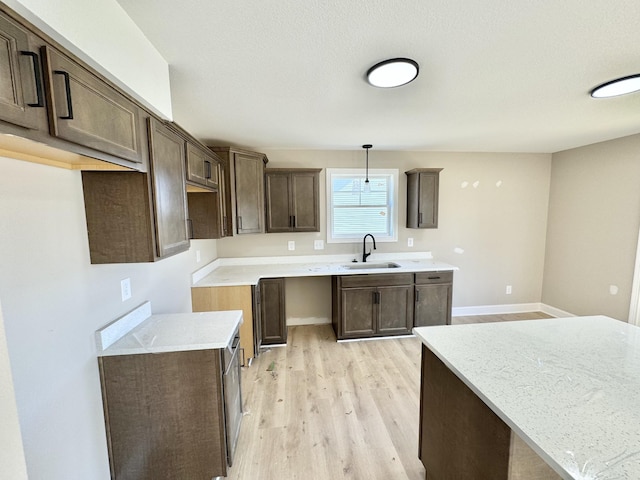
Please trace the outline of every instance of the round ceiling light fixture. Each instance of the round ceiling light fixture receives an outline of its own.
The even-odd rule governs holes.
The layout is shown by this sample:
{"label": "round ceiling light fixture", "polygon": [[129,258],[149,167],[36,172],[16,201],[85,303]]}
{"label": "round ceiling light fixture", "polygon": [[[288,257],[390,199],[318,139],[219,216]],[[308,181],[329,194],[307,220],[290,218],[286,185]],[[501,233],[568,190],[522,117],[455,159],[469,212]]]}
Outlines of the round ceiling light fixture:
{"label": "round ceiling light fixture", "polygon": [[591,97],[596,98],[608,98],[635,92],[640,91],[640,74],[636,74],[607,82],[596,87],[590,92]]}
{"label": "round ceiling light fixture", "polygon": [[401,86],[410,83],[418,76],[419,70],[418,64],[413,60],[406,58],[395,58],[380,62],[370,68],[367,72],[366,77],[368,82],[373,86],[383,88],[389,88]]}

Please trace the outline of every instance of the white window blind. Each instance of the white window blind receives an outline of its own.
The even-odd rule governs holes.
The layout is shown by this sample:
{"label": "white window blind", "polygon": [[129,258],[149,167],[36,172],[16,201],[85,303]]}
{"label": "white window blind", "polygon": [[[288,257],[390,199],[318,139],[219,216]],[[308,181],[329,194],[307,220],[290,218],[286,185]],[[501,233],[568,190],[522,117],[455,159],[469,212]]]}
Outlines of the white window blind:
{"label": "white window blind", "polygon": [[328,226],[327,242],[331,243],[360,241],[368,233],[374,234],[376,241],[397,241],[397,170],[389,170],[369,169],[369,187],[368,192],[365,186],[365,174],[363,170],[339,169],[327,169],[327,216]]}

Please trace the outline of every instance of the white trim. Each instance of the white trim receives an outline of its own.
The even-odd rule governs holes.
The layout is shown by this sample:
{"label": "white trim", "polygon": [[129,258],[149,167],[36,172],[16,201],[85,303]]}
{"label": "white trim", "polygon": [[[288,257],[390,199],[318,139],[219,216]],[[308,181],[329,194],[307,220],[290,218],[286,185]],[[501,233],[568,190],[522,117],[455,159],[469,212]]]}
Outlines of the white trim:
{"label": "white trim", "polygon": [[537,303],[509,304],[461,307],[454,307],[452,310],[452,317],[463,316],[486,315],[505,314],[532,312],[539,311],[557,317],[570,317],[574,315],[551,306],[539,302]]}
{"label": "white trim", "polygon": [[331,319],[324,317],[307,317],[301,318],[291,317],[286,319],[286,323],[287,327],[290,326],[318,325],[331,324]]}
{"label": "white trim", "polygon": [[634,271],[629,312],[628,323],[640,326],[640,231],[637,245],[637,249],[634,267]]}

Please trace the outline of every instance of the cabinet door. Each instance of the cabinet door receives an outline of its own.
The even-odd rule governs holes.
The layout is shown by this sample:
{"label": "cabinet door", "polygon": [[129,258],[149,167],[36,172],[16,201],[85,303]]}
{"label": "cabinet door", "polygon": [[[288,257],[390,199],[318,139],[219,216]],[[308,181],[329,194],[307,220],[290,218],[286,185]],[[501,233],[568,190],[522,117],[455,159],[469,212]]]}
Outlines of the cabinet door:
{"label": "cabinet door", "polygon": [[371,336],[376,333],[376,310],[377,290],[374,288],[350,288],[341,290],[341,309],[340,316],[342,324],[342,337],[362,337]]}
{"label": "cabinet door", "polygon": [[163,257],[189,249],[189,239],[186,226],[187,222],[186,194],[185,185],[185,144],[183,139],[161,123],[152,118],[149,122],[150,146],[151,157],[150,166],[152,181],[153,200],[155,215],[156,243],[158,256]]}
{"label": "cabinet door", "polygon": [[387,335],[410,333],[413,323],[413,285],[404,285],[406,286],[382,287],[378,287],[378,318],[377,333]]}
{"label": "cabinet door", "polygon": [[287,334],[285,309],[284,282],[282,277],[277,279],[264,279],[260,281],[260,292],[262,331],[262,344],[279,344],[286,343]]}
{"label": "cabinet door", "polygon": [[266,200],[266,229],[267,233],[287,232],[292,230],[293,226],[293,216],[290,210],[290,199],[291,195],[290,188],[290,176],[286,173],[267,173],[265,176]]}
{"label": "cabinet door", "polygon": [[41,118],[46,122],[46,115],[42,82],[42,74],[39,55],[31,47],[27,31],[23,29],[7,17],[0,13],[0,119],[19,126],[34,129],[38,128]]}
{"label": "cabinet door", "polygon": [[218,170],[216,160],[205,152],[200,148],[190,143],[187,143],[187,180],[194,183],[211,188],[218,188]]}
{"label": "cabinet door", "polygon": [[419,197],[418,220],[418,228],[436,228],[438,224],[438,174],[423,172],[419,174]]}
{"label": "cabinet door", "polygon": [[225,161],[221,161],[218,166],[218,174],[219,182],[218,186],[219,196],[219,206],[221,227],[220,230],[220,236],[225,237],[232,236],[233,232],[231,208],[231,204],[229,170],[228,165]]}
{"label": "cabinet door", "polygon": [[252,287],[253,322],[254,334],[254,355],[257,357],[259,354],[259,350],[262,344],[262,327],[261,304],[260,285],[259,281],[258,284]]}
{"label": "cabinet door", "polygon": [[67,57],[48,47],[44,47],[45,74],[47,97],[49,108],[49,123],[51,135],[103,152],[128,160],[139,163],[143,162],[144,123],[140,109],[109,85]]}
{"label": "cabinet door", "polygon": [[242,153],[234,153],[235,170],[235,183],[237,226],[237,234],[260,233],[264,233],[264,163],[261,155],[249,155]]}
{"label": "cabinet door", "polygon": [[303,232],[315,232],[320,231],[319,224],[319,174],[315,172],[311,173],[296,172],[291,174],[290,188],[291,204],[291,214],[293,218],[293,230]]}
{"label": "cabinet door", "polygon": [[452,288],[452,284],[433,284],[429,285],[415,285],[415,307],[414,324],[416,327],[421,326],[446,325],[451,323],[451,308]]}

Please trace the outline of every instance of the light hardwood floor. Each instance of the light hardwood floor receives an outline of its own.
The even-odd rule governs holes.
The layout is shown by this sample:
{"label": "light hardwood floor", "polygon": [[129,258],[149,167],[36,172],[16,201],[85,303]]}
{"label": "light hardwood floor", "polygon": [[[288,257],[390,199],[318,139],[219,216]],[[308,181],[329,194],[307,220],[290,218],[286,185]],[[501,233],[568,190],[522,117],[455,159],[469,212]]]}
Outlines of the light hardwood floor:
{"label": "light hardwood floor", "polygon": [[[242,370],[242,389],[245,413],[242,424],[236,456],[227,478],[231,480],[347,479],[386,480],[423,480],[426,474],[418,456],[418,429],[421,344],[417,338],[409,337],[392,339],[337,343],[330,325],[289,327],[287,346],[263,350],[250,367]],[[534,312],[525,314],[490,316],[454,317],[453,323],[461,323],[548,318],[545,314]]]}

